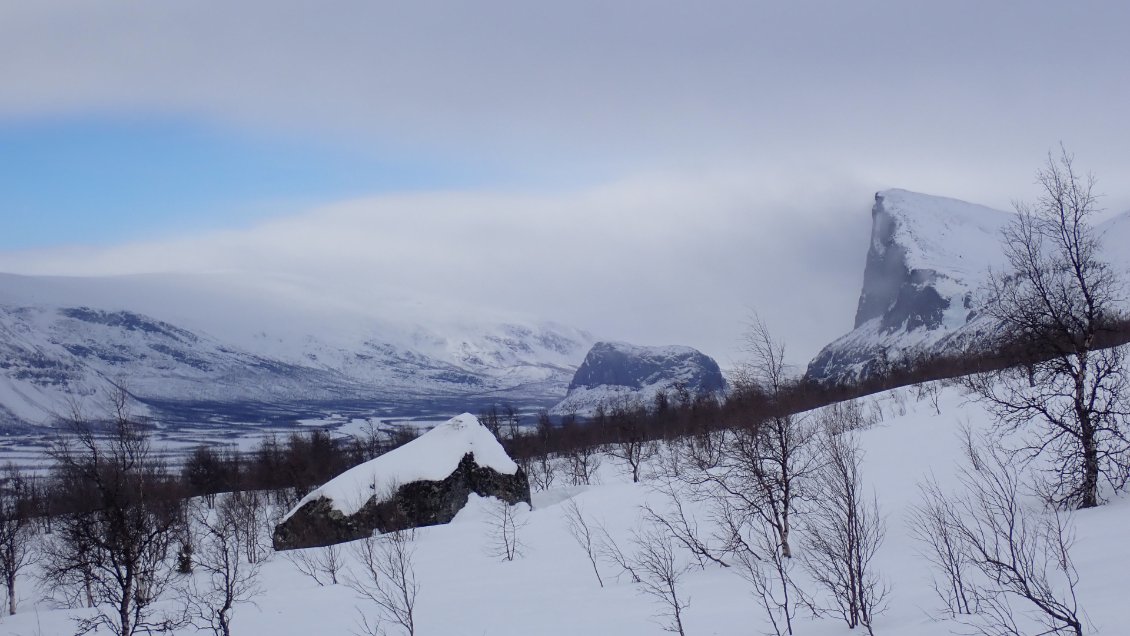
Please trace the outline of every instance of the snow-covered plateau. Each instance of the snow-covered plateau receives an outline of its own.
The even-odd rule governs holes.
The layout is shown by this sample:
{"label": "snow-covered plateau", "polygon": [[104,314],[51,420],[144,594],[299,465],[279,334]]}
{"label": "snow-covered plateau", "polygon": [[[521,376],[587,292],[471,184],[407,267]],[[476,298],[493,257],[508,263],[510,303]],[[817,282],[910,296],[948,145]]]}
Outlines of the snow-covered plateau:
{"label": "snow-covered plateau", "polygon": [[[416,633],[567,636],[579,634],[653,635],[663,632],[656,618],[663,608],[608,562],[598,561],[604,584],[599,585],[586,555],[567,529],[566,516],[569,501],[575,503],[589,523],[602,525],[625,550],[632,546],[632,531],[641,526],[641,505],[648,503],[662,510],[666,504],[652,475],[636,485],[616,461],[606,456],[596,485],[558,486],[534,494],[533,507],[517,506],[518,536],[524,549],[514,561],[499,560],[491,551],[492,501],[475,497],[450,524],[419,529],[415,536],[414,569],[419,588],[415,611]],[[905,388],[868,398],[865,407],[883,419],[858,435],[863,452],[862,478],[866,492],[875,494],[887,534],[874,559],[875,570],[890,592],[886,610],[874,620],[875,634],[934,636],[968,633],[968,628],[944,616],[921,548],[908,529],[909,508],[920,501],[918,483],[933,477],[944,491],[955,487],[963,447],[959,430],[964,425],[978,432],[989,427],[989,416],[956,389],[945,388],[934,401]],[[357,633],[361,616],[375,617],[374,609],[345,584],[321,585],[298,571],[291,561],[275,555],[264,565],[261,575],[262,594],[251,604],[236,606],[232,633],[254,636],[344,636]],[[1075,540],[1070,553],[1078,570],[1078,602],[1093,627],[1086,634],[1121,636],[1130,628],[1130,606],[1125,601],[1130,585],[1129,497],[1120,494],[1101,507],[1072,514]],[[692,566],[679,581],[679,591],[689,603],[683,617],[687,636],[760,634],[771,629],[737,567]],[[0,620],[0,635],[72,634],[73,618],[89,615],[90,610],[57,608],[29,580],[21,580],[18,613]],[[797,634],[827,636],[853,634],[835,615],[815,619],[803,611],[794,628]],[[798,583],[819,601],[823,597],[799,567]],[[343,578],[358,564],[353,550],[345,545]],[[712,528],[704,510],[687,502],[705,533]],[[691,563],[688,553],[676,551],[679,565]],[[1027,499],[1022,504],[1040,516],[1041,508]],[[178,636],[199,633],[184,628]]]}

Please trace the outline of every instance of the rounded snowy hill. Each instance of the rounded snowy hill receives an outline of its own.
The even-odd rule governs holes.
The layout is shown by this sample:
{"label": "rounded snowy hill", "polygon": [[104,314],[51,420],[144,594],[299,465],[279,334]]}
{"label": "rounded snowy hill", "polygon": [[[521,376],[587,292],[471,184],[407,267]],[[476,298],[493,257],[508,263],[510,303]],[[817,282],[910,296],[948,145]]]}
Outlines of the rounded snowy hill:
{"label": "rounded snowy hill", "polygon": [[683,346],[641,346],[620,342],[598,342],[591,348],[570,382],[568,396],[553,409],[553,413],[561,415],[572,414],[591,415],[601,403],[610,407],[615,401],[630,400],[650,404],[658,392],[682,390],[693,396],[723,391],[727,384],[716,361],[695,349]]}

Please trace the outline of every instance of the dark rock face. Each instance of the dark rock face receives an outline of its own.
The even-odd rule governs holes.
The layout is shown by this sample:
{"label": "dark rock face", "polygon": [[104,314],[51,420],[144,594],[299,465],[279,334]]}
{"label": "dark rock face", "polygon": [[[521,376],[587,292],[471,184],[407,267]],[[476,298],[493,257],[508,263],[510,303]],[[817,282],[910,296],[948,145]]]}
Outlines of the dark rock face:
{"label": "dark rock face", "polygon": [[667,381],[677,381],[685,384],[692,393],[705,393],[722,390],[726,385],[718,365],[713,359],[698,351],[687,347],[638,347],[616,343],[598,342],[592,348],[575,374],[568,389],[595,388],[603,385],[620,386],[637,389]]}
{"label": "dark rock face", "polygon": [[521,502],[531,503],[530,488],[526,474],[519,468],[513,476],[477,465],[472,453],[467,453],[450,476],[441,481],[417,481],[402,485],[391,498],[380,500],[374,496],[354,514],[348,516],[335,509],[331,501],[324,497],[308,502],[274,529],[273,542],[276,551],[325,546],[365,538],[375,531],[386,532],[393,530],[449,523],[466,504],[471,493],[498,498],[512,505]]}
{"label": "dark rock face", "polygon": [[906,364],[944,354],[952,355],[978,343],[993,327],[978,319],[972,299],[989,266],[999,257],[999,230],[1010,217],[1004,213],[965,202],[896,190],[877,192],[872,210],[872,232],[853,330],[825,347],[810,363],[806,375],[807,380],[825,384],[849,384],[888,372],[892,365]]}
{"label": "dark rock face", "polygon": [[881,318],[883,332],[890,333],[901,330],[909,332],[919,328],[933,329],[941,325],[943,312],[949,307],[949,301],[939,295],[934,286],[940,274],[932,269],[913,269],[907,264],[906,248],[897,242],[895,235],[900,220],[886,211],[883,193],[877,193],[872,211],[873,225],[871,242],[866,261],[863,286],[853,327],[859,328],[872,319]]}

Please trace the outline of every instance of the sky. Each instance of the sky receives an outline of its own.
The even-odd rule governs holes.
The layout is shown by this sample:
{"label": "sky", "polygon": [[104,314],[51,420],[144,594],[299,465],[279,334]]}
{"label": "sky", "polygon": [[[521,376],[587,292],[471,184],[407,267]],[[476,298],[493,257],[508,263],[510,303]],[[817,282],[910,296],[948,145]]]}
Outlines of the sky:
{"label": "sky", "polygon": [[0,3],[0,271],[33,274],[107,275],[162,271],[245,271],[302,275],[348,294],[366,284],[386,284],[576,324],[601,336],[642,343],[696,345],[725,363],[737,355],[749,312],[756,311],[788,344],[800,365],[823,344],[850,328],[862,277],[873,192],[895,186],[1003,207],[1034,195],[1033,176],[1048,150],[1063,142],[1097,178],[1109,209],[1129,210],[1130,44],[1124,32],[1130,9],[1122,2],[717,1],[713,2],[331,1],[270,0],[167,2],[45,0]]}

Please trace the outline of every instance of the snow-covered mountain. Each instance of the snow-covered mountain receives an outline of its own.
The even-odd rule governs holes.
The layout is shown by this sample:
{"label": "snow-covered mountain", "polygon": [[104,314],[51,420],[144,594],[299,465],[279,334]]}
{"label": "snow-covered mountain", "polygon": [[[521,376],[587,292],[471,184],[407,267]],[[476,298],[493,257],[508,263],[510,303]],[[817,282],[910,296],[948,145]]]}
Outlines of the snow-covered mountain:
{"label": "snow-covered mountain", "polygon": [[[975,310],[990,268],[1000,269],[1005,265],[1000,232],[1014,215],[1010,213],[958,200],[895,189],[877,193],[872,211],[873,223],[862,288],[853,330],[824,347],[810,363],[805,377],[820,382],[850,382],[867,377],[889,363],[924,356],[959,353],[969,347],[975,347],[997,327]],[[1100,225],[1107,257],[1121,271],[1130,273],[1130,255],[1125,254],[1126,241],[1130,239],[1130,212],[1113,218]]]}
{"label": "snow-covered mountain", "polygon": [[440,400],[481,397],[551,404],[560,398],[592,340],[586,332],[561,325],[488,312],[388,290],[367,290],[354,296],[320,294],[317,287],[303,281],[235,276],[156,275],[108,278],[67,278],[0,275],[0,425],[38,425],[65,411],[73,396],[89,395],[111,383],[122,383],[151,413],[166,421],[252,421],[268,412],[284,417],[338,410],[352,404],[382,405],[405,415],[421,411]]}
{"label": "snow-covered mountain", "polygon": [[585,416],[593,415],[599,405],[612,406],[622,400],[637,401],[649,406],[660,391],[671,393],[683,390],[691,397],[724,390],[726,383],[718,365],[713,359],[693,348],[682,346],[647,347],[618,342],[597,342],[590,350],[569,384],[568,395],[550,411],[557,415],[575,414]]}

